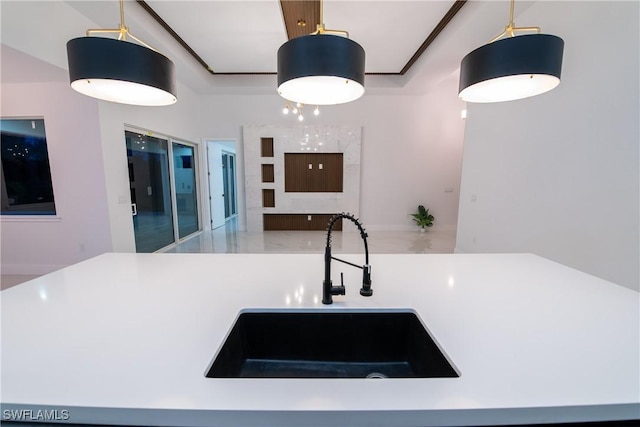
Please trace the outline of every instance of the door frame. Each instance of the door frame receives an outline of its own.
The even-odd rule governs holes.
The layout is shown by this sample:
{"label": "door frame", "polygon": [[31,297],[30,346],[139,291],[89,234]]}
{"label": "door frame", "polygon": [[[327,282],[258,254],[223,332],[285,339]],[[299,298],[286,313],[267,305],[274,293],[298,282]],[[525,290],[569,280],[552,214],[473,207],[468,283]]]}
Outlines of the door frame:
{"label": "door frame", "polygon": [[[199,145],[182,139],[170,137],[169,141],[170,145],[169,156],[171,190],[173,191],[171,200],[172,200],[173,217],[174,225],[174,245],[190,238],[201,232],[203,229],[202,225],[201,202],[199,199],[199,189],[200,185],[199,178]],[[174,143],[193,148],[193,159],[194,163],[193,167],[194,171],[194,184],[196,187],[194,192],[196,197],[196,212],[198,223],[198,229],[194,232],[182,238],[179,235],[179,229],[177,203],[177,195],[175,179],[175,170],[173,150],[173,145]]]}
{"label": "door frame", "polygon": [[[200,151],[202,162],[206,167],[201,168],[202,172],[201,180],[202,184],[202,200],[208,200],[206,209],[203,208],[204,215],[203,219],[206,223],[207,229],[214,229],[213,224],[212,201],[211,188],[209,176],[213,173],[222,173],[222,168],[216,169],[215,166],[209,164],[209,150],[212,143],[220,146],[220,151],[226,151],[235,155],[235,174],[236,190],[235,194],[236,212],[236,216],[240,219],[240,198],[239,194],[240,180],[239,160],[241,147],[238,146],[238,140],[235,138],[203,138],[202,140],[204,149]],[[218,225],[216,228],[226,223],[227,219],[225,219],[222,224]],[[223,161],[220,157],[219,164]],[[224,205],[222,210],[224,216]]]}

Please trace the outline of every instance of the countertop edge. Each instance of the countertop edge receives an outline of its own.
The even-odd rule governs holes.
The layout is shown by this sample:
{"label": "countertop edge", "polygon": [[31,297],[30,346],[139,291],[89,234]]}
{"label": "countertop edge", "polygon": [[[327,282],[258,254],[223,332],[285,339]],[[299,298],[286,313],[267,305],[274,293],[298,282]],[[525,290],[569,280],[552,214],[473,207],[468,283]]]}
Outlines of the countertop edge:
{"label": "countertop edge", "polygon": [[450,427],[457,426],[488,426],[505,423],[519,425],[553,423],[553,425],[565,423],[627,421],[640,423],[640,403],[584,406],[556,407],[490,408],[439,410],[383,410],[377,411],[363,410],[359,411],[341,410],[303,410],[299,411],[281,410],[268,411],[181,409],[151,408],[118,408],[39,406],[24,404],[1,403],[2,424],[23,426],[31,424],[41,426],[43,422],[58,424],[155,426],[208,427],[212,425],[234,427],[283,427],[304,425],[310,427],[333,427],[337,425],[363,427],[374,425],[385,426],[409,425]]}

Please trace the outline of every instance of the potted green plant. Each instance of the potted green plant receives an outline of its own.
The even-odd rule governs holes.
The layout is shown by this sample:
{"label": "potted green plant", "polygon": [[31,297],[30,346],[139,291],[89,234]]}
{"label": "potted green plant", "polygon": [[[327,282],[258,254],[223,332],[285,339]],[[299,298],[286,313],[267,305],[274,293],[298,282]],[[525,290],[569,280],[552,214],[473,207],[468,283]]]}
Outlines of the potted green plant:
{"label": "potted green plant", "polygon": [[410,214],[413,218],[417,225],[421,227],[421,232],[425,232],[425,227],[432,227],[435,219],[433,215],[429,213],[429,209],[425,209],[424,205],[419,205],[417,213]]}

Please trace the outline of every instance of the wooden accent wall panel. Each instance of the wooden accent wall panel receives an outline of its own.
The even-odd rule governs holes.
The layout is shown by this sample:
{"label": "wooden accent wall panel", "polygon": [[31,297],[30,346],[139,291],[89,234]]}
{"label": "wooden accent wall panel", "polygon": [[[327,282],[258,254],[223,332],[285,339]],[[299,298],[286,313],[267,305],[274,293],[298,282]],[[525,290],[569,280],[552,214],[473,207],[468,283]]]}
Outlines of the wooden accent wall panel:
{"label": "wooden accent wall panel", "polygon": [[[263,227],[265,231],[282,230],[326,230],[329,221],[334,214],[263,214]],[[335,224],[333,230],[342,230],[342,219],[339,219]],[[311,216],[311,220],[309,220],[309,215]]]}
{"label": "wooden accent wall panel", "polygon": [[308,178],[308,164],[306,158],[306,154],[301,154],[285,153],[285,171],[284,175],[285,185],[285,192],[296,192],[307,191],[310,186]]}
{"label": "wooden accent wall panel", "polygon": [[270,183],[274,182],[274,165],[272,164],[262,164],[262,182],[265,183]]}
{"label": "wooden accent wall panel", "polygon": [[272,189],[263,189],[262,191],[263,203],[263,207],[267,208],[274,207],[275,207],[275,191]]}
{"label": "wooden accent wall panel", "polygon": [[285,153],[285,192],[343,192],[343,153]]}
{"label": "wooden accent wall panel", "polygon": [[[281,0],[280,2],[288,38],[289,40],[296,37],[307,35],[316,30],[317,24],[320,24],[320,1],[316,0]],[[304,26],[297,24],[301,21],[304,21]]]}
{"label": "wooden accent wall panel", "polygon": [[274,157],[274,142],[273,138],[264,137],[262,138],[261,139],[261,156],[264,157]]}

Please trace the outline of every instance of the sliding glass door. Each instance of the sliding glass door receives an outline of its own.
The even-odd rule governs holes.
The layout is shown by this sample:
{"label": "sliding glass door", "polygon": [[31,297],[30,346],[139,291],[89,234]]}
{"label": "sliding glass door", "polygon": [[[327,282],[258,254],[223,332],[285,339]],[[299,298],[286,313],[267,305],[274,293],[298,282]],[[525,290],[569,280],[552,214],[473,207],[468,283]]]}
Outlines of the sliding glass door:
{"label": "sliding glass door", "polygon": [[179,239],[183,238],[199,230],[196,185],[195,160],[195,148],[184,144],[174,142],[172,145],[173,149],[173,165],[176,195],[176,205]]}
{"label": "sliding glass door", "polygon": [[173,214],[170,187],[168,147],[168,141],[153,137],[126,131],[125,135],[129,170],[129,177],[136,248],[136,252],[153,252],[174,242]]}
{"label": "sliding glass door", "polygon": [[174,142],[170,139],[157,136],[150,136],[144,133],[126,130],[125,137],[127,152],[136,253],[148,253],[157,251],[199,230],[196,176],[196,151],[195,146]]}

